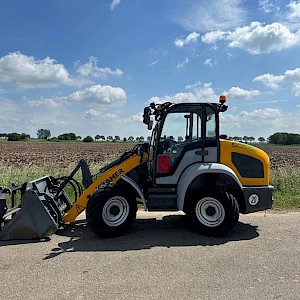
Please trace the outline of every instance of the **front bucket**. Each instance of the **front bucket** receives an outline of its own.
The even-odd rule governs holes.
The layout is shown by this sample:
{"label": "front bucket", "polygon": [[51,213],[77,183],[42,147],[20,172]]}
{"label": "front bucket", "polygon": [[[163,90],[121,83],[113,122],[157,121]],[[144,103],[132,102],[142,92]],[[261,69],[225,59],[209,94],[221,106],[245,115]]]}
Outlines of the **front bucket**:
{"label": "front bucket", "polygon": [[27,183],[25,190],[21,197],[21,205],[7,210],[6,214],[2,218],[4,225],[0,234],[0,240],[27,239],[32,239],[48,237],[57,231],[60,225],[65,209],[70,206],[60,201],[54,200],[53,190],[54,186],[51,177],[44,177],[34,181]]}
{"label": "front bucket", "polygon": [[[46,237],[56,232],[59,226],[50,214],[43,204],[36,191],[27,191],[22,195],[21,207],[11,219],[4,227],[1,233],[1,240],[24,239],[30,239],[41,238]],[[8,210],[8,214],[10,213]]]}

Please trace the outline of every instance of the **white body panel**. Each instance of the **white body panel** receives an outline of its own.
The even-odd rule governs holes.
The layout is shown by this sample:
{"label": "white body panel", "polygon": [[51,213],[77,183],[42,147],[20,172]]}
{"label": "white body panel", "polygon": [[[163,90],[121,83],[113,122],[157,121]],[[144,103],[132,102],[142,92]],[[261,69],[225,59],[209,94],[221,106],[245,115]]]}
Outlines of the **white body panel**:
{"label": "white body panel", "polygon": [[242,190],[242,186],[239,180],[233,171],[228,167],[222,164],[216,163],[197,163],[188,167],[181,176],[177,186],[177,206],[178,210],[183,210],[186,191],[187,191],[188,187],[193,180],[198,176],[202,174],[212,173],[216,173],[220,174],[220,173],[228,175],[236,181]]}

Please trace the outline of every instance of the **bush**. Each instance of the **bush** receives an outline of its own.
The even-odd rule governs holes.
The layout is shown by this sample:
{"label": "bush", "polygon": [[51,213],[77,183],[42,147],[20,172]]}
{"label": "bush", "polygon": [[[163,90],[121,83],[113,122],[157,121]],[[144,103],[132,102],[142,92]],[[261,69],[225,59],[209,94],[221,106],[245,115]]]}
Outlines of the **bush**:
{"label": "bush", "polygon": [[92,142],[95,140],[90,136],[88,136],[84,138],[83,141],[84,142]]}

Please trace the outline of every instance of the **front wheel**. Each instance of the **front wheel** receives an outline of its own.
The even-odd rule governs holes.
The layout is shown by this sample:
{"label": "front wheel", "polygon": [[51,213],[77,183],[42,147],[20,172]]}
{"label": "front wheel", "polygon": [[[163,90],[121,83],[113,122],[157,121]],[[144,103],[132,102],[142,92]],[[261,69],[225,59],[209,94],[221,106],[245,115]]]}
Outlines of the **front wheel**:
{"label": "front wheel", "polygon": [[209,189],[197,189],[190,194],[187,199],[187,210],[186,212],[194,230],[208,236],[213,236],[217,237],[224,236],[231,231],[238,221],[239,215],[239,209],[238,204],[234,196],[220,188],[212,187]]}
{"label": "front wheel", "polygon": [[136,217],[137,205],[135,195],[121,186],[119,185],[110,185],[101,188],[99,191],[92,195],[87,204],[86,213],[87,225],[102,238],[106,238],[120,236],[126,232],[132,224]]}

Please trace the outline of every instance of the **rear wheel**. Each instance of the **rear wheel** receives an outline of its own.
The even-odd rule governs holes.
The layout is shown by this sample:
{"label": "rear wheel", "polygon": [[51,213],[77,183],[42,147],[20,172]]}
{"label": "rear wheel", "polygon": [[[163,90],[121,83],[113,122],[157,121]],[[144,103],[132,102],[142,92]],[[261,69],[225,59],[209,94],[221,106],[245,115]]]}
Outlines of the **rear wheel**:
{"label": "rear wheel", "polygon": [[194,191],[188,196],[186,213],[192,225],[193,229],[205,235],[219,237],[224,236],[231,231],[238,221],[239,215],[239,208],[236,199],[229,193],[220,188],[213,187],[209,188],[203,189],[198,189]]}
{"label": "rear wheel", "polygon": [[87,225],[96,233],[101,237],[106,238],[120,236],[126,232],[132,224],[136,216],[137,206],[135,194],[121,185],[109,185],[103,187],[89,199],[86,209],[86,213]]}

